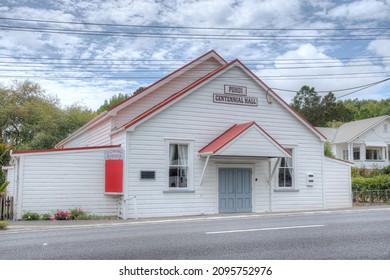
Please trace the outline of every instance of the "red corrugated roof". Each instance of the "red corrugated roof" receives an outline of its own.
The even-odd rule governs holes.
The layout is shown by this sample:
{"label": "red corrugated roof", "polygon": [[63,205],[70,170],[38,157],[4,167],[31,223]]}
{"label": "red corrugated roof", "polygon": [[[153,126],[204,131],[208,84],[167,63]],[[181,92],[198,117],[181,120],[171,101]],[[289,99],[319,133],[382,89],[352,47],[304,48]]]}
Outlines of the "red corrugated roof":
{"label": "red corrugated roof", "polygon": [[123,126],[126,129],[142,120],[143,119],[170,103],[179,97],[185,94],[192,89],[206,81],[229,66],[235,63],[238,60],[234,60],[234,61],[224,65],[196,81],[187,87],[176,93],[172,95],[158,104],[154,106],[140,115],[135,118]]}
{"label": "red corrugated roof", "polygon": [[256,123],[254,122],[247,122],[249,123],[239,124],[235,124],[230,128],[211,142],[206,146],[199,151],[199,153],[210,153],[214,154],[215,153],[242,133],[247,129]]}
{"label": "red corrugated roof", "polygon": [[298,119],[301,119],[302,123],[306,124],[311,130],[321,138],[325,140],[328,139],[301,115],[288,104],[280,97],[259,78],[248,68],[240,61],[237,58],[229,63],[224,65],[210,73],[205,76],[187,87],[169,97],[132,120],[126,124],[121,127],[126,129],[134,125],[148,116],[152,114],[175,100],[179,97],[185,94],[197,86],[200,85],[217,74],[221,72],[225,69],[235,64],[236,64],[242,67],[255,79],[267,89],[267,92],[271,92],[278,100],[281,103],[292,113],[296,115]]}
{"label": "red corrugated roof", "polygon": [[54,152],[56,152],[73,151],[78,150],[83,150],[100,149],[117,148],[122,146],[120,145],[109,145],[107,146],[95,146],[77,147],[71,148],[55,149],[37,150],[29,150],[19,151],[15,151],[12,153],[13,155],[20,154],[39,153]]}

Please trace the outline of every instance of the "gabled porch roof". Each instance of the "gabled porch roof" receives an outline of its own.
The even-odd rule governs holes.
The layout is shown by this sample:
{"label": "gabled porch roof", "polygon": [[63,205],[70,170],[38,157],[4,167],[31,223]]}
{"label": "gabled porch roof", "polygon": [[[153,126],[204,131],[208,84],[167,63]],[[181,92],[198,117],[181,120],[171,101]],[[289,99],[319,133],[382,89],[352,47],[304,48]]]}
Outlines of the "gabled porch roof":
{"label": "gabled porch roof", "polygon": [[211,142],[199,151],[200,156],[228,156],[261,157],[272,158],[291,157],[290,153],[264,130],[255,121],[234,125]]}

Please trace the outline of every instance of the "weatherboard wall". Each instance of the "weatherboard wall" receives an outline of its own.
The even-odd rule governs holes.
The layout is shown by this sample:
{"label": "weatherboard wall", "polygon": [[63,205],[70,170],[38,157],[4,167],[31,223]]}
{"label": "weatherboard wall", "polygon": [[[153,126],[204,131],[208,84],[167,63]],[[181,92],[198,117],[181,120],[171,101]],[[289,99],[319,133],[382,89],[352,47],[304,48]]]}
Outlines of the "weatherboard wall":
{"label": "weatherboard wall", "polygon": [[104,195],[104,149],[97,149],[95,150],[86,150],[24,154],[20,169],[22,173],[20,177],[22,179],[19,183],[19,190],[20,194],[18,204],[20,204],[20,211],[17,218],[20,219],[24,212],[29,211],[40,213],[50,213],[58,209],[63,210],[79,207],[90,212],[91,214],[113,216],[117,216],[119,208],[119,197]]}
{"label": "weatherboard wall", "polygon": [[82,147],[93,146],[102,146],[111,145],[111,138],[110,134],[112,129],[111,124],[111,119],[106,119],[93,127],[85,131],[74,138],[68,141],[64,146],[64,148]]}
{"label": "weatherboard wall", "polygon": [[352,201],[351,178],[350,173],[352,164],[346,163],[333,159],[325,158],[324,162],[325,164],[325,178],[324,183],[326,187],[324,191],[325,200],[325,208],[343,208],[352,206]]}
{"label": "weatherboard wall", "polygon": [[203,61],[180,74],[179,76],[174,79],[168,77],[163,81],[163,85],[159,87],[145,97],[139,99],[122,110],[118,112],[114,119],[114,127],[118,128],[124,125],[131,120],[135,118],[150,108],[164,100],[175,93],[183,89],[204,76],[222,66],[221,64],[213,58],[208,59]]}
{"label": "weatherboard wall", "polygon": [[[140,217],[187,215],[205,213],[209,214],[218,212],[218,189],[217,182],[218,166],[222,164],[234,167],[243,164],[248,164],[252,166],[254,171],[253,178],[258,178],[253,183],[253,212],[301,210],[306,209],[321,209],[323,205],[323,178],[322,143],[318,137],[275,100],[271,105],[267,103],[264,90],[238,67],[234,68],[187,95],[156,115],[136,127],[134,131],[128,132],[128,174],[129,194],[137,196],[138,213]],[[271,187],[268,183],[269,169],[269,163],[267,159],[216,157],[209,161],[202,184],[200,178],[205,162],[205,158],[200,158],[198,151],[234,124],[244,123],[251,121],[255,121],[277,141],[285,147],[295,149],[295,180],[296,192],[276,192],[276,177],[272,180]],[[167,165],[168,151],[168,142],[177,140],[191,143],[191,157],[193,164],[190,187],[191,192],[177,193],[168,191]],[[213,93],[223,93],[225,84],[230,84],[246,86],[248,96],[258,98],[258,107],[213,103]],[[152,170],[156,172],[156,178],[152,180],[141,180],[139,175],[141,170]],[[306,172],[312,172],[317,175],[314,187],[306,187]],[[128,216],[135,216],[130,206]],[[270,206],[270,194],[273,198]]]}

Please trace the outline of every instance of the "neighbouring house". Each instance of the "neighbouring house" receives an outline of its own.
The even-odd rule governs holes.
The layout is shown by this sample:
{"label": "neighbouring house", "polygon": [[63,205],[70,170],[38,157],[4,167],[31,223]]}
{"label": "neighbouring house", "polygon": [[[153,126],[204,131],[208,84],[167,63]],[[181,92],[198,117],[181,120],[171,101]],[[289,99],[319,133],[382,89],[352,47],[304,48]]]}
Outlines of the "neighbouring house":
{"label": "neighbouring house", "polygon": [[377,117],[346,123],[338,128],[331,128],[317,127],[317,129],[331,141],[333,153],[335,154],[336,158],[352,162],[358,167],[375,168],[389,166],[389,162],[390,154],[389,150],[390,142],[390,116],[386,115]]}
{"label": "neighbouring house", "polygon": [[351,163],[325,157],[323,146],[326,137],[303,118],[238,60],[227,62],[214,51],[210,51],[158,81],[111,109],[104,112],[63,140],[53,150],[12,152],[16,218],[20,218],[24,211],[47,213],[53,210],[80,207],[94,214],[103,215],[116,215],[123,219],[134,218],[229,213],[241,213],[309,210],[348,207],[352,206],[351,191]]}

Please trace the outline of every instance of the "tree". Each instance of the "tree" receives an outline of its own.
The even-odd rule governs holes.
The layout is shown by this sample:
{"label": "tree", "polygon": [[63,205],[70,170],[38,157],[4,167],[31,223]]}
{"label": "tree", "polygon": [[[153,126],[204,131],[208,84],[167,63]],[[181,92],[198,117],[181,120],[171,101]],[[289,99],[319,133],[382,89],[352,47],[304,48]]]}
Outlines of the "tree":
{"label": "tree", "polygon": [[311,123],[315,126],[328,126],[334,122],[345,122],[353,120],[353,111],[348,107],[344,105],[343,101],[336,101],[335,95],[331,92],[322,97],[317,93],[313,87],[311,88],[308,86],[303,86],[293,99],[292,107],[301,114]]}
{"label": "tree", "polygon": [[54,147],[54,145],[64,138],[71,132],[75,130],[91,119],[94,115],[91,110],[76,104],[63,109],[60,106],[58,98],[46,95],[44,91],[38,84],[27,81],[23,82],[16,82],[10,87],[0,89],[0,126],[1,132],[0,137],[0,141],[6,143],[14,143],[14,150],[39,149],[49,149]]}
{"label": "tree", "polygon": [[324,124],[324,114],[322,109],[321,98],[315,90],[315,88],[304,85],[296,95],[293,100],[292,107],[298,112],[302,115],[312,124],[316,126],[320,126]]}
{"label": "tree", "polygon": [[[9,153],[12,147],[12,144],[8,144],[2,143],[0,141],[0,167],[1,169],[1,166],[4,166],[9,164],[10,157],[10,153]],[[4,190],[7,185],[7,184],[5,181],[5,175],[3,171],[3,170],[0,169],[0,191],[1,192]]]}
{"label": "tree", "polygon": [[[105,100],[103,105],[102,105],[98,108],[96,112],[99,114],[107,110],[109,110],[120,103],[127,99],[129,96],[128,94],[124,94],[120,93],[117,95],[113,95],[109,100]],[[140,87],[134,91],[132,95],[136,94],[143,90],[144,88],[145,87]]]}

